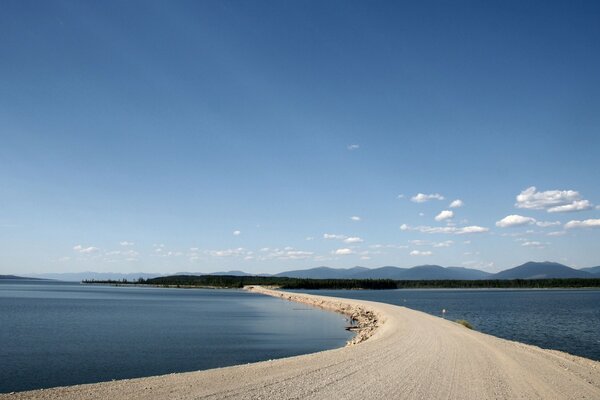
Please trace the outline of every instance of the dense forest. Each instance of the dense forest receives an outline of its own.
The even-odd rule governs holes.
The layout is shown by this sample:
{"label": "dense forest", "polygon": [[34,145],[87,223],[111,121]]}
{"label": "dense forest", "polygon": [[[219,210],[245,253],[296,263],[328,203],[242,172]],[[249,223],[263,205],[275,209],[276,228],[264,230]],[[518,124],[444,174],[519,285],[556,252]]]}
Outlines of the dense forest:
{"label": "dense forest", "polygon": [[130,284],[172,287],[206,287],[229,288],[241,288],[248,285],[276,286],[285,289],[403,289],[426,288],[579,288],[600,287],[600,279],[580,279],[576,278],[564,279],[549,279],[527,280],[522,279],[510,280],[406,280],[374,279],[305,279],[281,277],[210,275],[197,276],[193,275],[176,275],[149,279],[141,279],[133,281],[123,280],[86,280],[82,283],[95,284],[111,284],[126,285]]}

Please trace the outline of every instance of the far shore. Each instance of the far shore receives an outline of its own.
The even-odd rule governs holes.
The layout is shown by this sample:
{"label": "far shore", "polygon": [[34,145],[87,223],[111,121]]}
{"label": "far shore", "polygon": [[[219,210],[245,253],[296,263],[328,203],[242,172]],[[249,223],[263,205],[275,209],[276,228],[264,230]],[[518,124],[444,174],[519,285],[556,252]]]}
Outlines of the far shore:
{"label": "far shore", "polygon": [[395,305],[252,287],[252,291],[314,306],[345,314],[358,321],[360,331],[347,347],[294,357],[210,370],[73,386],[0,395],[0,399],[104,399],[109,400],[132,399],[321,399],[457,399],[465,400],[496,399],[600,399],[600,362],[499,338],[468,329],[454,322]]}

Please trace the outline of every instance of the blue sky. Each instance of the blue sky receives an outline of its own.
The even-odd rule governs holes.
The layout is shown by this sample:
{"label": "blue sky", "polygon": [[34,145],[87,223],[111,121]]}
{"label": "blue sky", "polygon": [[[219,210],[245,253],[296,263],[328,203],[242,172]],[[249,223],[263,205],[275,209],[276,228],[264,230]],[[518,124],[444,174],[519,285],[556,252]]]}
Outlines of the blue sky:
{"label": "blue sky", "polygon": [[95,271],[202,272],[236,269],[259,273],[326,265],[334,267],[435,264],[473,267],[495,272],[531,260],[553,260],[577,267],[600,265],[600,160],[600,5],[595,2],[457,2],[255,1],[102,1],[3,1],[0,9],[0,273]]}

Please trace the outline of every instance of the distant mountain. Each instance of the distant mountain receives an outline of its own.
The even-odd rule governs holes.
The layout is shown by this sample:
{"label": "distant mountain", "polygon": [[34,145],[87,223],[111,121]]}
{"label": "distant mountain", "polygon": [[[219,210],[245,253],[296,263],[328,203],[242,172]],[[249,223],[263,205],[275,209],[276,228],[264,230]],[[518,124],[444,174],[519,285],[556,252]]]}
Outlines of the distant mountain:
{"label": "distant mountain", "polygon": [[351,278],[358,279],[401,279],[396,277],[406,270],[405,268],[401,268],[393,266],[378,267],[380,268],[368,269],[366,268],[353,276]]}
{"label": "distant mountain", "polygon": [[590,273],[585,271],[574,269],[558,263],[552,262],[528,262],[516,267],[502,271],[491,276],[490,279],[537,279],[566,278],[591,278],[595,276]]}
{"label": "distant mountain", "polygon": [[423,265],[410,268],[403,268],[392,266],[386,266],[372,269],[361,267],[357,267],[346,269],[340,268],[320,267],[304,270],[287,271],[274,275],[280,277],[286,277],[318,279],[382,279],[405,280],[465,280],[484,279],[492,274],[473,269],[454,267],[445,268],[437,265]]}
{"label": "distant mountain", "polygon": [[468,280],[472,280],[489,279],[492,275],[492,273],[487,272],[475,269],[466,268],[462,267],[448,267],[445,269],[453,271],[456,277],[458,277],[454,279]]}
{"label": "distant mountain", "polygon": [[596,267],[583,268],[579,270],[583,271],[596,275],[600,275],[600,266],[596,266]]}
{"label": "distant mountain", "polygon": [[333,268],[323,266],[304,270],[296,270],[288,271],[273,275],[277,277],[286,277],[306,279],[352,279],[359,273],[369,269],[362,267],[358,267],[343,269],[345,268]]}
{"label": "distant mountain", "polygon": [[[323,266],[307,269],[286,271],[274,275],[264,274],[253,274],[238,270],[225,271],[208,273],[202,272],[179,272],[174,275],[196,275],[263,276],[290,277],[304,279],[381,279],[404,280],[468,280],[495,279],[499,280],[524,279],[573,278],[600,278],[600,266],[580,269],[576,269],[554,262],[528,262],[522,265],[493,274],[479,270],[460,267],[444,267],[437,265],[422,265],[409,268],[403,268],[392,266],[386,266],[372,269],[358,266],[351,268],[334,268]],[[53,273],[28,275],[32,278],[50,279],[66,281],[81,281],[86,279],[107,280],[120,280],[125,279],[132,281],[141,278],[147,279],[164,276],[160,274],[144,273],[101,273],[88,271],[79,273]],[[29,279],[31,278],[12,277],[12,275],[0,275],[0,279]]]}
{"label": "distant mountain", "polygon": [[354,277],[364,279],[383,279],[406,280],[462,280],[485,279],[489,274],[482,271],[471,269],[455,267],[450,267],[446,268],[436,265],[422,265],[409,268],[403,268],[388,266],[364,271]]}
{"label": "distant mountain", "polygon": [[243,271],[237,270],[230,270],[232,271],[216,272],[205,274],[202,275],[219,275],[224,276],[222,275],[231,276],[255,276],[255,274],[250,274]]}
{"label": "distant mountain", "polygon": [[24,277],[12,275],[0,275],[0,280],[43,280],[38,278]]}
{"label": "distant mountain", "polygon": [[144,272],[134,273],[103,273],[87,271],[86,272],[72,273],[57,273],[35,274],[28,274],[29,277],[58,280],[63,281],[74,281],[79,282],[83,280],[119,280],[126,279],[130,281],[142,278],[147,279],[162,276],[161,274],[143,273]]}
{"label": "distant mountain", "polygon": [[244,272],[245,271],[236,270],[233,270],[229,271],[224,271],[208,273],[204,272],[177,272],[172,275],[176,275],[197,276],[209,275],[230,276],[257,276],[256,274],[252,274]]}

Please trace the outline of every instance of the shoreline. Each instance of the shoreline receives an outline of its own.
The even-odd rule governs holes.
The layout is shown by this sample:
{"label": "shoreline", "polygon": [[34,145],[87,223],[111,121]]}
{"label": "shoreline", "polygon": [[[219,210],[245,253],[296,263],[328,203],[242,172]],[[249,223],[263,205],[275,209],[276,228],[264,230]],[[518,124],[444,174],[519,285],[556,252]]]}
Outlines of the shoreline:
{"label": "shoreline", "polygon": [[600,398],[600,362],[499,338],[467,329],[453,322],[403,307],[368,301],[285,292],[253,287],[250,291],[323,308],[356,317],[361,331],[354,337],[362,339],[345,347],[321,352],[243,365],[208,370],[39,390],[0,395],[0,399],[154,399],[173,398],[186,399],[267,398],[282,399],[301,398],[324,399],[388,398],[405,399],[420,398],[437,399],[534,398],[553,399],[576,398]]}
{"label": "shoreline", "polygon": [[385,316],[373,311],[359,305],[349,305],[343,299],[334,302],[333,297],[327,297],[328,301],[322,298],[311,298],[309,294],[299,293],[298,294],[259,286],[248,286],[243,289],[251,292],[274,297],[289,301],[305,304],[321,309],[338,313],[345,315],[350,318],[350,321],[356,323],[356,328],[352,330],[355,334],[353,338],[347,342],[346,346],[352,346],[364,342],[372,336],[381,325],[385,323]]}

